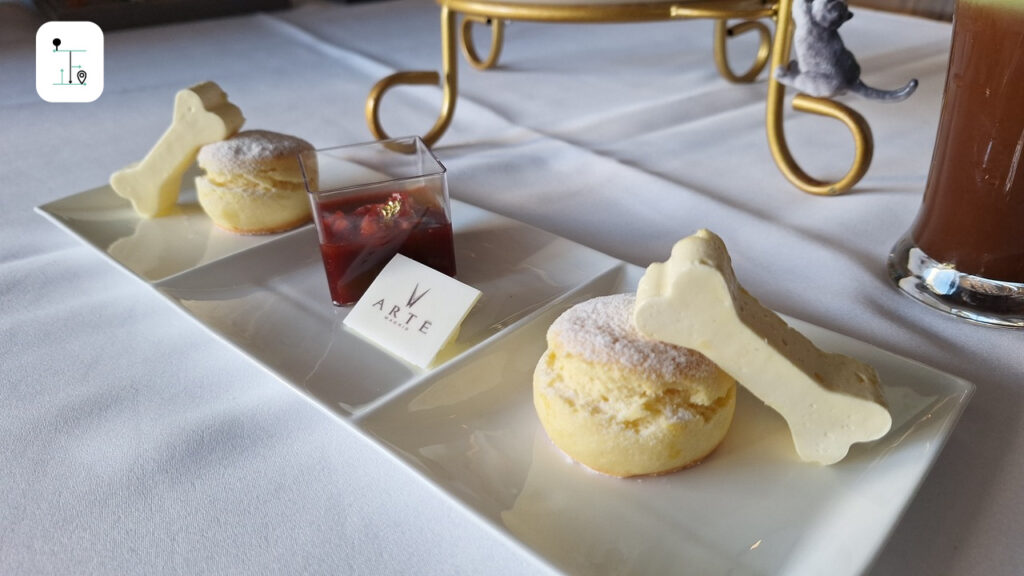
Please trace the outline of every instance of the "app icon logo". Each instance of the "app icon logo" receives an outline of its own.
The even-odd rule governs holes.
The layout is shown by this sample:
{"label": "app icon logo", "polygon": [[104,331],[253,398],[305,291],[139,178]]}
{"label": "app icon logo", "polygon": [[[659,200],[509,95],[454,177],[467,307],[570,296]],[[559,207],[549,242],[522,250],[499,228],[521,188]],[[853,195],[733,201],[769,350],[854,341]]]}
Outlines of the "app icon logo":
{"label": "app icon logo", "polygon": [[95,23],[82,21],[73,22],[51,21],[41,25],[36,34],[36,91],[42,99],[53,103],[76,102],[82,103],[95,101],[102,94],[104,83],[104,40],[102,30]]}

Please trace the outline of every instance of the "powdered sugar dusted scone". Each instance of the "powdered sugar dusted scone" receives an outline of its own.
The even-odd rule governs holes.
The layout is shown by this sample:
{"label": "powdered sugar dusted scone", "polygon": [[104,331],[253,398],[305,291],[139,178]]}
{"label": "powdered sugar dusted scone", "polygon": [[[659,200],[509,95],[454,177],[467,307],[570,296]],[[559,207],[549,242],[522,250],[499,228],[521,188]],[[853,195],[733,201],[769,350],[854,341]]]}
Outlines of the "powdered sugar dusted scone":
{"label": "powdered sugar dusted scone", "polygon": [[595,298],[574,306],[559,316],[546,333],[548,347],[535,369],[533,384],[534,404],[541,421],[551,440],[574,460],[602,473],[623,477],[670,472],[697,463],[713,451],[723,439],[731,423],[735,406],[735,382],[713,363],[695,351],[645,337],[636,330],[631,319],[635,297],[630,293]]}
{"label": "powdered sugar dusted scone", "polygon": [[262,130],[241,131],[231,138],[202,147],[198,155],[198,164],[207,174],[196,178],[196,188],[199,202],[204,210],[219,227],[233,232],[247,234],[270,234],[294,228],[310,220],[311,210],[297,156],[304,151],[313,150],[313,146],[304,140],[288,135]]}

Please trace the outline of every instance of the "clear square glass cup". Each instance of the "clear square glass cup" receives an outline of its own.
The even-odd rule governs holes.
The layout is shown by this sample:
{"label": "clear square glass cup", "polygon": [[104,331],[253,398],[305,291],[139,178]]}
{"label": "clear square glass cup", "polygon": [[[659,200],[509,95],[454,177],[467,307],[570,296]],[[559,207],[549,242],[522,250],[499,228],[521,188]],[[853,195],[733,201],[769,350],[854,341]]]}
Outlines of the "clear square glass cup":
{"label": "clear square glass cup", "polygon": [[446,169],[418,137],[413,136],[305,152],[300,155],[300,164],[312,207],[331,299],[335,306],[349,306],[356,303],[386,264],[399,253],[453,277],[456,269]]}

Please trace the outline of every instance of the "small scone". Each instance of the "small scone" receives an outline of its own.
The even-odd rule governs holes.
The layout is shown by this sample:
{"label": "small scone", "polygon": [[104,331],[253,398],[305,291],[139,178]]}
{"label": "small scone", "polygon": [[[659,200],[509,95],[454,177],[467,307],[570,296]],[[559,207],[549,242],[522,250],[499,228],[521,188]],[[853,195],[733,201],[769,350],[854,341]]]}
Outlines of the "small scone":
{"label": "small scone", "polygon": [[196,177],[196,187],[199,203],[217,226],[232,232],[244,234],[270,234],[297,227],[311,219],[310,201],[306,192],[298,159],[300,153],[314,149],[306,140],[287,135],[263,130],[242,131],[226,140],[202,146],[198,155],[198,164],[205,172],[205,176]]}
{"label": "small scone", "polygon": [[547,332],[547,349],[537,365],[533,380],[534,405],[542,424],[553,443],[574,460],[594,470],[618,477],[666,473],[698,463],[720,444],[732,423],[736,391],[735,382],[706,357],[692,350],[648,338],[639,333],[631,323],[635,295],[621,294],[595,298],[573,306],[554,321]]}

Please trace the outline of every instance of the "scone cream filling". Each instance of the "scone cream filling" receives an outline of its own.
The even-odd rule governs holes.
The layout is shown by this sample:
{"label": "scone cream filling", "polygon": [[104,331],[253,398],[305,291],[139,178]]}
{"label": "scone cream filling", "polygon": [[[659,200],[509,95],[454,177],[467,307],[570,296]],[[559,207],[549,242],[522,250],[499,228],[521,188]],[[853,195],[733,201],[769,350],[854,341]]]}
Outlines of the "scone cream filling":
{"label": "scone cream filling", "polygon": [[205,177],[208,183],[216,187],[224,189],[236,194],[256,196],[262,196],[279,192],[296,193],[305,193],[301,180],[276,179],[267,177],[256,177],[245,174],[237,174],[229,175],[209,173]]}
{"label": "scone cream filling", "polygon": [[578,358],[554,358],[554,354],[547,354],[540,367],[546,372],[542,380],[547,383],[542,392],[586,413],[607,418],[610,425],[633,429],[640,433],[660,427],[665,420],[681,422],[710,418],[727,402],[732,380],[723,374],[705,389],[665,388],[653,394],[651,383],[601,367],[595,369]]}

